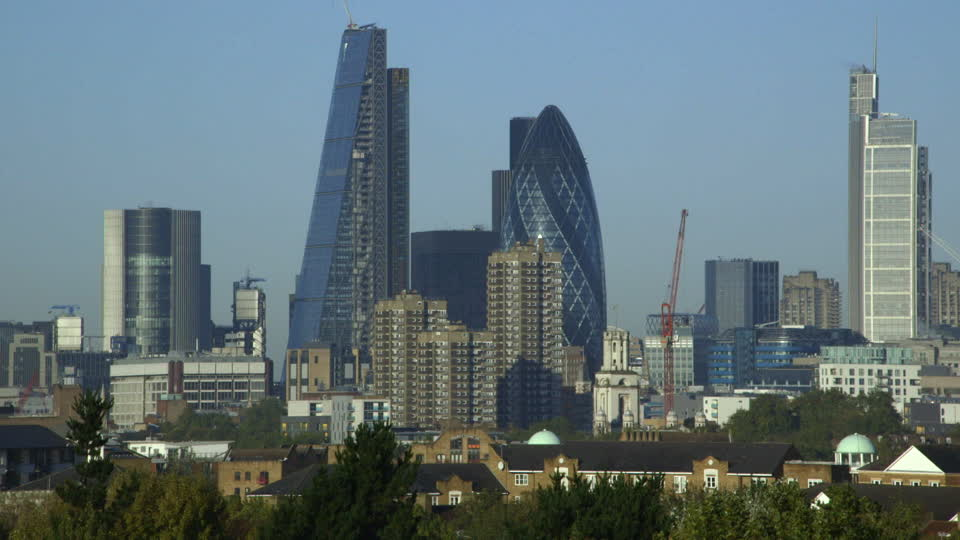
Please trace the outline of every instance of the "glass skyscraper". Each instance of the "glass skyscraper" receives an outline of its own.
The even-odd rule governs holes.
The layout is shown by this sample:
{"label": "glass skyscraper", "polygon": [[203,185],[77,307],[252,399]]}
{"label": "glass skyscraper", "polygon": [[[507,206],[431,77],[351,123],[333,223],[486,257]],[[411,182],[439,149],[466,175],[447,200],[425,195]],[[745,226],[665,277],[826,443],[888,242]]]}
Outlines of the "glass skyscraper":
{"label": "glass skyscraper", "polygon": [[108,349],[116,337],[126,344],[133,344],[141,354],[165,354],[171,351],[189,351],[209,348],[211,339],[210,304],[210,267],[201,263],[201,226],[200,212],[159,208],[141,208],[132,210],[107,210],[104,214],[104,255],[102,271],[102,328]]}
{"label": "glass skyscraper", "polygon": [[931,175],[927,166],[927,148],[917,146],[916,121],[896,115],[878,113],[878,80],[875,71],[860,66],[850,72],[849,155],[849,272],[851,326],[874,342],[893,341],[916,337],[924,332],[929,312],[930,242],[924,230],[929,231],[931,216]]}
{"label": "glass skyscraper", "polygon": [[351,26],[344,31],[340,45],[334,85],[304,254],[293,301],[288,348],[301,348],[311,343],[334,347],[342,354],[336,361],[338,378],[343,376],[343,363],[351,362],[354,350],[364,359],[368,345],[375,302],[407,288],[409,256],[409,75],[407,68],[387,69],[386,30],[373,25]]}
{"label": "glass skyscraper", "polygon": [[752,327],[756,325],[776,322],[779,315],[779,263],[775,261],[755,261],[751,259],[734,259],[730,260],[709,260],[705,262],[705,313],[716,318],[719,332],[738,327]]}
{"label": "glass skyscraper", "polygon": [[584,156],[571,127],[559,109],[551,105],[543,109],[529,130],[512,170],[512,181],[501,229],[501,248],[508,249],[516,243],[543,238],[546,250],[561,253],[564,273],[563,304],[565,345],[583,346],[591,375],[600,368],[602,353],[602,336],[606,326],[605,275],[601,231],[592,185]]}

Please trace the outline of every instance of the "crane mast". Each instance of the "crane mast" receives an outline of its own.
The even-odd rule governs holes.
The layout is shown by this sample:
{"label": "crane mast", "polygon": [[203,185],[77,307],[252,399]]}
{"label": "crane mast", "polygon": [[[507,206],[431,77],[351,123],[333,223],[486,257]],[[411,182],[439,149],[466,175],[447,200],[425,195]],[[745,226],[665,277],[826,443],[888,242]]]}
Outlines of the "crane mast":
{"label": "crane mast", "polygon": [[669,296],[668,300],[661,305],[661,339],[663,347],[663,362],[664,420],[673,409],[674,401],[674,369],[673,346],[675,340],[674,323],[673,317],[675,310],[678,292],[685,232],[685,222],[689,212],[684,208],[681,213],[681,218],[674,259],[672,276],[668,292]]}

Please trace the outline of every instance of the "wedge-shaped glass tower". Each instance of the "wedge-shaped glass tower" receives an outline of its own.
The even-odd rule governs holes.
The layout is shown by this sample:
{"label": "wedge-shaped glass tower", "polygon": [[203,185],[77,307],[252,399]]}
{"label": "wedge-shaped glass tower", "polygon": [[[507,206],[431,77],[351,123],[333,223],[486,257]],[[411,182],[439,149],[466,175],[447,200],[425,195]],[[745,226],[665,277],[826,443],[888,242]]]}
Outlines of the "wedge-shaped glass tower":
{"label": "wedge-shaped glass tower", "polygon": [[386,69],[386,30],[373,25],[351,26],[343,34],[301,271],[296,280],[296,293],[293,301],[288,348],[300,348],[312,343],[336,348],[337,384],[344,375],[341,363],[352,361],[355,353],[363,360],[368,345],[375,302],[407,287],[407,267],[409,256],[408,70],[404,68]]}

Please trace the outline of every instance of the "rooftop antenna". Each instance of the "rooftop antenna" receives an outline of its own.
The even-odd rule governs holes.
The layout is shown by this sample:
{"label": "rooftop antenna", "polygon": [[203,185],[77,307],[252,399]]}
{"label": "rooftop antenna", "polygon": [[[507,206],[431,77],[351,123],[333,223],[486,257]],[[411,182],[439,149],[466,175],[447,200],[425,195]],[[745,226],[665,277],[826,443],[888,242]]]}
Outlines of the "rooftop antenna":
{"label": "rooftop antenna", "polygon": [[873,69],[873,73],[875,74],[877,73],[878,55],[878,16],[875,16],[874,41]]}
{"label": "rooftop antenna", "polygon": [[348,0],[343,1],[344,8],[348,17],[348,28],[356,28],[356,24],[353,22],[352,15],[349,8],[349,4]]}

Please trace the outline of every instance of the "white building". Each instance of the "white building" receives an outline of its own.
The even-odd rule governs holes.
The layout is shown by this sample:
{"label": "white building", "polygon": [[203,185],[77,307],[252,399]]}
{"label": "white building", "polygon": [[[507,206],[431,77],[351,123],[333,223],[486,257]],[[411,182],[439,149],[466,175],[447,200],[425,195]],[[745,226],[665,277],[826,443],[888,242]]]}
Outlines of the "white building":
{"label": "white building", "polygon": [[157,413],[157,401],[168,395],[182,395],[187,404],[196,410],[216,410],[228,406],[250,406],[264,399],[272,374],[271,363],[262,358],[250,356],[221,356],[187,353],[183,355],[173,355],[150,357],[134,357],[116,360],[110,367],[110,392],[115,401],[110,418],[122,429],[132,429],[135,425],[143,422],[145,417]]}
{"label": "white building", "polygon": [[167,459],[188,458],[208,460],[224,461],[234,441],[187,441],[179,442],[146,440],[144,441],[130,441],[125,444],[128,449],[147,457],[159,457]]}
{"label": "white building", "polygon": [[901,416],[904,412],[904,403],[919,401],[921,390],[920,371],[922,366],[914,364],[860,363],[821,363],[818,371],[819,388],[824,390],[837,389],[850,395],[867,394],[876,389],[889,393],[893,399],[894,405]]}
{"label": "white building", "polygon": [[939,403],[940,411],[940,421],[944,424],[956,424],[960,423],[960,403]]}
{"label": "white building", "polygon": [[629,366],[630,333],[622,329],[610,327],[603,334],[603,362],[601,370],[595,374],[595,384],[593,392],[594,433],[601,433],[629,429],[641,422],[643,418],[643,410],[640,401],[641,386],[645,386],[640,375]]}
{"label": "white building", "polygon": [[702,398],[703,404],[703,411],[706,421],[715,423],[721,426],[726,425],[732,415],[741,410],[749,410],[752,397],[741,395],[735,395],[731,396],[705,396]]}
{"label": "white building", "polygon": [[371,425],[376,422],[390,423],[390,402],[389,398],[375,396],[362,396],[352,393],[337,394],[329,392],[325,399],[307,400],[292,400],[287,403],[288,409],[285,421],[290,422],[294,418],[321,417],[329,417],[330,440],[331,444],[342,444],[347,438],[355,433],[357,428],[363,424]]}

